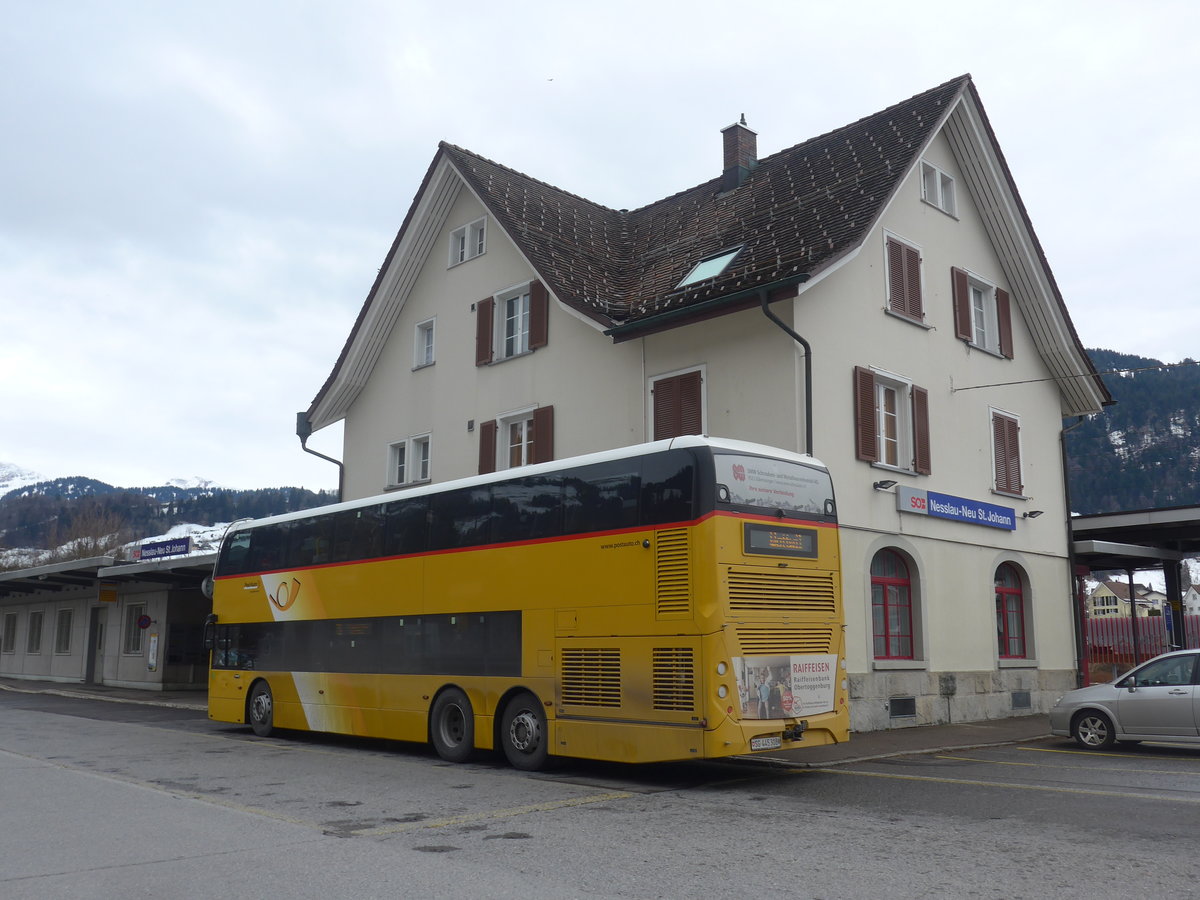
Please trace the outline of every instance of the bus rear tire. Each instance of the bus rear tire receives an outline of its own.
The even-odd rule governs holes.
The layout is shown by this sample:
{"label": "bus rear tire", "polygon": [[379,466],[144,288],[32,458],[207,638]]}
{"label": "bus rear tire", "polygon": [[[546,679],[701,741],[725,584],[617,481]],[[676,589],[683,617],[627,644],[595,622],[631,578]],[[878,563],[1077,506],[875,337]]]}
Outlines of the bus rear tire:
{"label": "bus rear tire", "polygon": [[262,737],[269,737],[273,731],[273,696],[267,681],[258,681],[252,689],[247,704],[247,719],[255,735]]}
{"label": "bus rear tire", "polygon": [[537,771],[544,767],[548,756],[548,734],[545,714],[537,698],[530,692],[521,692],[513,697],[506,706],[501,720],[500,741],[506,758],[513,767],[526,771]]}
{"label": "bus rear tire", "polygon": [[460,763],[466,761],[474,749],[474,716],[470,701],[464,692],[456,688],[448,688],[438,695],[431,709],[430,718],[430,739],[439,757],[448,762]]}

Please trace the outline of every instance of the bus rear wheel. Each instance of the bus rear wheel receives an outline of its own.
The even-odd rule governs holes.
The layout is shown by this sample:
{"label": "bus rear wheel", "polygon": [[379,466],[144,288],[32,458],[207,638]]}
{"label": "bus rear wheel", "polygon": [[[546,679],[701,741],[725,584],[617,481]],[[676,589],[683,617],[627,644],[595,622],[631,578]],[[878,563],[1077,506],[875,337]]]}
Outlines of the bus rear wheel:
{"label": "bus rear wheel", "polygon": [[548,739],[546,717],[539,701],[532,693],[523,692],[514,696],[506,706],[501,720],[500,739],[505,756],[512,766],[525,771],[537,771],[545,765],[548,754]]}
{"label": "bus rear wheel", "polygon": [[474,718],[471,703],[464,692],[456,688],[449,688],[438,695],[431,709],[430,718],[430,739],[437,753],[444,760],[457,763],[466,761],[474,749]]}
{"label": "bus rear wheel", "polygon": [[247,717],[253,731],[258,737],[269,737],[273,730],[273,697],[269,685],[264,681],[258,681],[252,689],[247,704]]}

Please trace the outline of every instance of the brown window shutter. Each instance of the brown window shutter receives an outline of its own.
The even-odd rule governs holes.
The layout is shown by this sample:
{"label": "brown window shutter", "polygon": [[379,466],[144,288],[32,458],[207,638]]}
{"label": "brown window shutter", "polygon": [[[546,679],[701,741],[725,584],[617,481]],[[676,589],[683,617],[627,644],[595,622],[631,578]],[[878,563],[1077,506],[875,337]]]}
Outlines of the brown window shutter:
{"label": "brown window shutter", "polygon": [[546,346],[548,342],[548,291],[542,282],[536,280],[530,283],[530,327],[529,346],[531,350]]}
{"label": "brown window shutter", "polygon": [[494,302],[493,298],[489,297],[476,302],[476,366],[488,365],[491,361],[493,353],[493,312]]}
{"label": "brown window shutter", "polygon": [[890,238],[886,242],[888,277],[888,300],[890,309],[895,312],[919,320],[923,319],[923,307],[920,278],[920,254],[916,249]]}
{"label": "brown window shutter", "polygon": [[886,243],[888,276],[888,300],[889,306],[892,311],[904,314],[908,310],[905,295],[904,260],[903,245],[889,238]]}
{"label": "brown window shutter", "polygon": [[854,370],[854,393],[855,439],[856,455],[858,459],[873,462],[878,461],[878,449],[874,374],[868,369],[856,366]]}
{"label": "brown window shutter", "polygon": [[479,459],[479,474],[487,474],[495,471],[496,465],[497,424],[495,420],[489,420],[481,423],[480,428]]}
{"label": "brown window shutter", "polygon": [[554,460],[554,424],[553,405],[536,408],[533,414],[533,443],[530,462],[535,463],[548,462]]}
{"label": "brown window shutter", "polygon": [[700,434],[703,430],[702,374],[697,370],[668,378],[661,378],[654,382],[652,390],[653,422],[653,440],[660,440],[688,434]]}
{"label": "brown window shutter", "polygon": [[969,342],[973,339],[970,296],[968,277],[966,271],[956,268],[951,268],[954,321],[956,337]]}
{"label": "brown window shutter", "polygon": [[914,450],[914,469],[918,474],[927,475],[931,474],[931,455],[928,406],[928,390],[913,385],[912,392],[912,411]]}
{"label": "brown window shutter", "polygon": [[993,412],[993,429],[996,483],[996,490],[1020,495],[1024,491],[1020,476],[1019,425],[1016,419]]}
{"label": "brown window shutter", "polygon": [[904,246],[905,292],[907,300],[906,310],[908,315],[919,320],[923,319],[923,300],[921,294],[920,265],[920,254],[915,248]]}
{"label": "brown window shutter", "polygon": [[1013,338],[1011,316],[1011,306],[1009,293],[997,287],[996,292],[996,301],[1000,351],[1003,356],[1009,359],[1013,359]]}

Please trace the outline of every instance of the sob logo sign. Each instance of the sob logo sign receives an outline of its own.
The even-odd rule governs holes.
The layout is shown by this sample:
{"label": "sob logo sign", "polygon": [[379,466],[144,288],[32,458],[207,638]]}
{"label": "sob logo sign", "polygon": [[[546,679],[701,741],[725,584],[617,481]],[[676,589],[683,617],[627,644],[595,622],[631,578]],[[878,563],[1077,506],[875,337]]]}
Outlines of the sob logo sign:
{"label": "sob logo sign", "polygon": [[732,472],[733,476],[736,481],[745,482],[746,478],[745,467],[739,463],[732,466]]}

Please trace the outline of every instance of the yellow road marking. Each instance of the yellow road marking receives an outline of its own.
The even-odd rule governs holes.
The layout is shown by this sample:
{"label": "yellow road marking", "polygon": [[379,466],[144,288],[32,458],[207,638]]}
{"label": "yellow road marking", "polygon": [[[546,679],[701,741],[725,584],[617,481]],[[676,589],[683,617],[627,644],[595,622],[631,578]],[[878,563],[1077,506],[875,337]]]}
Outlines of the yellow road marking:
{"label": "yellow road marking", "polygon": [[797,770],[796,774],[811,772],[933,783],[954,784],[971,786],[990,787],[1079,795],[1141,799],[1159,802],[1166,801],[1200,804],[1200,797],[1179,797],[1162,794],[1149,794],[1133,792],[1058,787],[1018,783],[995,782],[980,780],[887,773],[856,771],[837,768],[815,768],[806,770]]}
{"label": "yellow road marking", "polygon": [[451,827],[483,821],[507,818],[541,812],[630,798],[637,795],[632,793],[619,791],[602,794],[533,804],[506,809],[492,810],[453,816],[440,819],[398,824],[389,826],[351,830],[350,833],[359,836],[377,836],[415,830]]}
{"label": "yellow road marking", "polygon": [[1041,763],[1033,762],[1006,761],[985,759],[973,757],[965,757],[942,755],[937,755],[937,759],[957,760],[975,762],[993,765],[1000,765],[1045,768],[1064,771],[1115,772],[1126,774],[1170,775],[1193,774],[1200,775],[1200,770],[1194,773],[1182,772],[1178,770],[1148,770],[1142,769],[1134,770],[1119,767],[1077,766],[1064,765],[1060,766],[1045,766]]}

